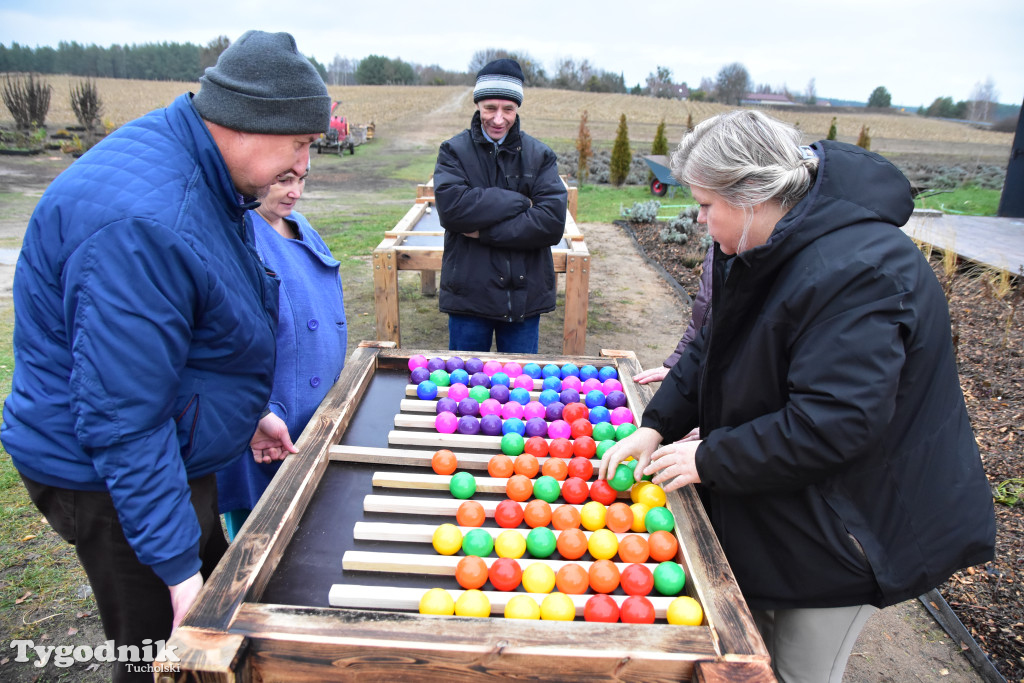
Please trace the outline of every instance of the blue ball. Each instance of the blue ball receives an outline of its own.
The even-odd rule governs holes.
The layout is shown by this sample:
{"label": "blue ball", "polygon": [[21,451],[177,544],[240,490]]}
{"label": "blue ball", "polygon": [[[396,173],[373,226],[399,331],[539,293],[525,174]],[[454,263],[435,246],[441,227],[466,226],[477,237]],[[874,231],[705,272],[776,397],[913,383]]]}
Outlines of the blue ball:
{"label": "blue ball", "polygon": [[417,386],[417,395],[420,400],[432,400],[436,398],[438,392],[438,388],[436,384],[429,380],[423,380]]}
{"label": "blue ball", "polygon": [[418,384],[430,378],[430,371],[424,366],[418,366],[411,372],[410,379],[413,384]]}
{"label": "blue ball", "polygon": [[603,391],[597,390],[588,391],[585,397],[585,402],[588,408],[592,408],[605,405],[606,397]]}
{"label": "blue ball", "polygon": [[611,421],[611,412],[604,406],[595,406],[589,410],[588,418],[592,425]]}
{"label": "blue ball", "polygon": [[503,421],[502,428],[502,434],[508,434],[513,432],[517,433],[521,436],[525,434],[525,423],[523,420],[516,418],[508,418]]}
{"label": "blue ball", "polygon": [[516,387],[510,391],[508,400],[517,402],[521,405],[525,405],[530,402],[530,393],[527,389],[520,387]]}
{"label": "blue ball", "polygon": [[556,391],[561,391],[562,387],[562,382],[560,378],[555,376],[547,376],[542,382],[542,390],[548,389]]}
{"label": "blue ball", "polygon": [[510,391],[508,386],[498,384],[491,387],[490,390],[490,397],[502,404],[508,402],[510,395]]}
{"label": "blue ball", "polygon": [[599,377],[599,371],[595,366],[588,364],[580,367],[579,372],[579,376],[582,381],[586,381],[588,379],[595,378]]}
{"label": "blue ball", "polygon": [[618,374],[617,369],[613,366],[602,366],[599,371],[599,378],[602,382],[608,379],[618,379]]}
{"label": "blue ball", "polygon": [[552,364],[548,364],[543,367],[542,372],[542,377],[547,377],[551,376],[560,377],[561,370],[558,365]]}
{"label": "blue ball", "polygon": [[580,395],[578,391],[574,389],[566,389],[559,393],[559,401],[565,405],[580,402]]}
{"label": "blue ball", "polygon": [[491,386],[500,385],[509,386],[511,381],[509,377],[506,373],[502,372],[498,372],[491,376]]}
{"label": "blue ball", "polygon": [[540,392],[538,400],[542,405],[547,406],[550,404],[559,400],[559,392],[552,389],[547,389]]}
{"label": "blue ball", "polygon": [[565,363],[561,368],[560,375],[562,379],[571,376],[579,376],[579,368],[575,364],[571,363]]}
{"label": "blue ball", "polygon": [[459,368],[450,372],[449,379],[451,384],[461,384],[469,386],[470,375],[466,370]]}
{"label": "blue ball", "polygon": [[522,369],[523,373],[532,378],[537,379],[542,377],[542,369],[540,365],[534,362],[531,362],[524,365]]}

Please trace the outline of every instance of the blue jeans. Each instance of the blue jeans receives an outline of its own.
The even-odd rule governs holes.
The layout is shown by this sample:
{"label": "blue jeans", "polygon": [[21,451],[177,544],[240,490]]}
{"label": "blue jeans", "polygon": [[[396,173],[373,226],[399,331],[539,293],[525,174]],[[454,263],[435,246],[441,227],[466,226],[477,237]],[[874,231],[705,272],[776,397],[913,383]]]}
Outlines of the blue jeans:
{"label": "blue jeans", "polygon": [[501,353],[525,353],[534,354],[538,353],[539,335],[539,316],[528,318],[521,322],[513,323],[479,317],[449,314],[449,350],[489,352],[491,348],[492,338],[495,337],[497,351]]}

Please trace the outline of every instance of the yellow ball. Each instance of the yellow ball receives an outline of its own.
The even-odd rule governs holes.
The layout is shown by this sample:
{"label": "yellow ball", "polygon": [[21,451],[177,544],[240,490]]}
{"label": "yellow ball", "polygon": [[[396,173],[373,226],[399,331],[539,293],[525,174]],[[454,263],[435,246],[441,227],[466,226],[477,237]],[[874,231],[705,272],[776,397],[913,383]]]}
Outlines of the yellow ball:
{"label": "yellow ball", "polygon": [[456,606],[455,602],[451,596],[445,589],[439,588],[432,588],[425,592],[421,598],[419,604],[419,613],[423,614],[438,615],[451,615],[455,613]]}
{"label": "yellow ball", "polygon": [[594,531],[605,527],[606,511],[606,506],[597,501],[592,500],[584,504],[580,510],[581,524],[587,530]]}
{"label": "yellow ball", "polygon": [[630,497],[633,503],[639,502],[638,495],[641,490],[646,487],[654,484],[648,480],[643,480],[636,483],[631,487],[630,492]]}
{"label": "yellow ball", "polygon": [[479,617],[489,617],[491,612],[491,608],[489,600],[482,591],[475,589],[471,589],[463,592],[455,602],[454,607],[454,612],[456,616]]}
{"label": "yellow ball", "polygon": [[637,502],[643,503],[650,508],[661,507],[665,506],[666,502],[666,494],[660,485],[652,484],[642,488],[637,494]]}
{"label": "yellow ball", "polygon": [[541,610],[534,599],[527,595],[519,594],[510,598],[506,605],[504,612],[505,619],[526,619],[535,620],[541,618]]}
{"label": "yellow ball", "polygon": [[432,543],[435,550],[442,555],[453,555],[461,549],[462,543],[462,531],[455,525],[448,522],[437,527],[434,532],[432,538]]}
{"label": "yellow ball", "polygon": [[556,581],[556,575],[553,569],[545,563],[536,562],[526,567],[523,571],[521,581],[524,590],[530,593],[550,593],[554,588]]}
{"label": "yellow ball", "polygon": [[544,620],[567,621],[573,621],[576,613],[575,606],[571,598],[563,593],[557,592],[553,592],[546,596],[543,600],[540,606],[540,618]]}
{"label": "yellow ball", "polygon": [[650,508],[645,503],[635,503],[630,506],[633,513],[633,520],[630,530],[637,533],[642,533],[646,531],[645,517]]}
{"label": "yellow ball", "polygon": [[603,528],[593,532],[590,537],[588,543],[588,551],[595,560],[602,559],[611,559],[617,554],[618,548],[618,540],[615,534],[607,528]]}
{"label": "yellow ball", "polygon": [[494,547],[496,554],[502,558],[507,558],[518,559],[524,555],[527,546],[525,537],[518,530],[508,529],[501,532],[495,540]]}
{"label": "yellow ball", "polygon": [[688,596],[680,596],[672,600],[667,610],[667,619],[670,624],[677,625],[689,625],[693,626],[700,625],[703,620],[703,613],[700,604],[694,599]]}

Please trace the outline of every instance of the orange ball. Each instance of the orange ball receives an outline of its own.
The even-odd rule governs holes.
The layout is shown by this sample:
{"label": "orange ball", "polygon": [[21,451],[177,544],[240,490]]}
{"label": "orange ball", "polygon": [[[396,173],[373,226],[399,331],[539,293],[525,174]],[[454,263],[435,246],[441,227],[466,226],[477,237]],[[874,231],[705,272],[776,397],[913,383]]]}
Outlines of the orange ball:
{"label": "orange ball", "polygon": [[579,419],[588,417],[589,411],[585,404],[578,402],[574,403],[571,403],[564,406],[561,419],[571,425],[577,420]]}
{"label": "orange ball", "polygon": [[489,477],[498,478],[509,478],[514,472],[514,465],[512,460],[508,455],[500,454],[493,457],[489,460],[487,469]]}
{"label": "orange ball", "polygon": [[545,527],[550,523],[552,516],[552,511],[549,503],[541,499],[534,499],[527,504],[524,511],[524,520],[528,526],[532,528]]}
{"label": "orange ball", "polygon": [[456,520],[459,526],[474,527],[478,527],[482,526],[485,520],[486,516],[484,508],[479,502],[471,500],[466,500],[460,504],[456,514]]}
{"label": "orange ball", "polygon": [[551,457],[569,459],[573,454],[573,444],[568,438],[556,438],[551,441],[549,445],[549,456]]}
{"label": "orange ball", "polygon": [[630,530],[634,517],[633,512],[629,505],[623,502],[614,502],[606,509],[605,526],[612,531],[618,533],[624,533]]}
{"label": "orange ball", "polygon": [[581,523],[581,516],[579,511],[571,505],[562,504],[552,512],[551,523],[555,530],[578,529]]}
{"label": "orange ball", "polygon": [[678,542],[676,538],[672,533],[665,530],[658,530],[650,534],[648,541],[650,556],[652,560],[659,562],[663,562],[675,559],[678,549]]}
{"label": "orange ball", "polygon": [[515,474],[508,479],[506,486],[506,495],[511,499],[518,502],[523,502],[529,499],[533,492],[533,483],[530,478],[522,474]]}
{"label": "orange ball", "polygon": [[620,573],[617,567],[611,560],[603,559],[594,561],[589,570],[589,579],[590,587],[597,593],[610,593],[616,590],[619,585],[620,579]]}
{"label": "orange ball", "polygon": [[529,453],[523,453],[515,457],[514,462],[514,472],[532,479],[539,473],[540,466],[537,458]]}
{"label": "orange ball", "polygon": [[568,475],[568,464],[566,460],[559,458],[548,458],[542,467],[541,473],[551,477],[559,481],[564,481]]}
{"label": "orange ball", "polygon": [[561,531],[558,535],[556,543],[557,550],[561,557],[567,560],[575,560],[581,558],[588,550],[588,540],[584,532],[577,528],[570,528]]}
{"label": "orange ball", "polygon": [[569,563],[562,566],[556,573],[556,589],[560,592],[568,595],[577,594],[585,594],[589,587],[589,576],[587,571],[577,563]]}
{"label": "orange ball", "polygon": [[525,441],[524,448],[524,452],[532,455],[538,458],[547,456],[549,447],[546,439],[541,436],[532,436]]}
{"label": "orange ball", "polygon": [[630,563],[645,563],[649,558],[649,545],[647,539],[637,534],[628,534],[620,540],[618,548],[618,556],[621,562]]}
{"label": "orange ball", "polygon": [[457,459],[453,452],[447,449],[441,449],[434,453],[431,460],[432,470],[439,475],[449,475],[455,472],[457,465]]}
{"label": "orange ball", "polygon": [[462,588],[468,590],[481,588],[488,581],[488,568],[486,563],[481,557],[470,555],[460,559],[456,567],[456,571],[455,576],[457,581]]}

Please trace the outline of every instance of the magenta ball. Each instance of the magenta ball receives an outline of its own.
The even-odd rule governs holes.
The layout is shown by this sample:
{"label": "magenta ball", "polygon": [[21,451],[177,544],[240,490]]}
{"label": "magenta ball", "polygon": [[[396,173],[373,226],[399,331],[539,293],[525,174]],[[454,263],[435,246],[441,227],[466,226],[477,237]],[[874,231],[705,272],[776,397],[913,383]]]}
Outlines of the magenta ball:
{"label": "magenta ball", "polygon": [[443,412],[447,412],[456,413],[458,409],[458,403],[450,398],[447,397],[438,399],[435,411],[437,415]]}
{"label": "magenta ball", "polygon": [[496,399],[489,398],[480,403],[480,416],[489,415],[500,415],[503,407]]}
{"label": "magenta ball", "polygon": [[497,415],[492,414],[488,415],[484,415],[480,420],[480,430],[482,434],[490,436],[498,436],[502,434],[502,419]]}
{"label": "magenta ball", "polygon": [[513,362],[504,363],[503,370],[510,378],[514,379],[524,373],[522,367],[519,363]]}
{"label": "magenta ball", "polygon": [[571,427],[568,422],[560,419],[551,422],[548,426],[548,435],[551,439],[564,438],[571,438]]}
{"label": "magenta ball", "polygon": [[448,389],[448,397],[458,402],[468,397],[469,393],[468,387],[463,384],[451,384]]}
{"label": "magenta ball", "polygon": [[460,434],[474,435],[479,433],[481,428],[479,419],[470,415],[464,415],[458,419],[457,429]]}
{"label": "magenta ball", "polygon": [[446,362],[444,358],[438,357],[434,357],[428,360],[427,368],[432,372],[436,370],[445,370]]}
{"label": "magenta ball", "polygon": [[463,416],[470,416],[477,417],[480,413],[480,404],[473,398],[466,397],[459,401],[458,406],[457,414]]}
{"label": "magenta ball", "polygon": [[617,391],[611,391],[606,394],[605,406],[611,410],[627,405],[627,396],[621,391],[615,390]]}
{"label": "magenta ball", "polygon": [[546,407],[538,401],[534,400],[529,402],[524,406],[523,419],[528,420],[532,418],[544,418]]}
{"label": "magenta ball", "polygon": [[486,375],[491,376],[498,372],[502,372],[502,364],[498,361],[494,360],[490,360],[485,362],[483,366],[483,371]]}
{"label": "magenta ball", "polygon": [[525,432],[524,436],[528,437],[537,436],[543,437],[547,435],[548,428],[548,424],[543,417],[535,417],[526,421],[525,428]]}
{"label": "magenta ball", "polygon": [[524,374],[520,374],[513,380],[514,384],[513,383],[514,388],[522,388],[528,391],[533,391],[535,384],[533,378]]}
{"label": "magenta ball", "polygon": [[435,417],[435,427],[438,432],[443,433],[450,434],[456,431],[458,424],[458,419],[454,413],[448,412],[442,412]]}
{"label": "magenta ball", "polygon": [[582,381],[582,387],[580,390],[581,394],[586,394],[592,391],[601,391],[604,393],[601,381],[596,378],[590,378]]}
{"label": "magenta ball", "polygon": [[617,426],[621,424],[632,423],[633,421],[633,416],[632,411],[627,407],[621,406],[611,411],[611,424]]}
{"label": "magenta ball", "polygon": [[421,354],[417,354],[410,357],[408,363],[408,367],[410,371],[412,371],[419,367],[423,367],[426,368],[428,364],[428,360],[427,357]]}
{"label": "magenta ball", "polygon": [[545,419],[550,422],[561,419],[564,406],[560,401],[554,401],[546,405],[545,412]]}
{"label": "magenta ball", "polygon": [[445,363],[445,369],[450,373],[458,369],[464,369],[465,362],[461,357],[455,356],[451,356]]}
{"label": "magenta ball", "polygon": [[501,412],[501,416],[506,419],[513,418],[517,418],[521,419],[523,416],[523,406],[517,402],[513,401],[509,401],[504,404]]}
{"label": "magenta ball", "polygon": [[419,366],[412,370],[410,376],[410,380],[412,384],[418,384],[423,381],[428,380],[430,376],[430,371],[424,366]]}
{"label": "magenta ball", "polygon": [[578,391],[580,391],[582,387],[582,382],[578,376],[571,375],[562,379],[562,389],[572,389]]}
{"label": "magenta ball", "polygon": [[490,388],[489,397],[494,399],[503,404],[509,400],[510,391],[508,387],[503,385],[495,385]]}
{"label": "magenta ball", "polygon": [[615,391],[622,391],[623,387],[622,382],[615,378],[610,378],[605,380],[602,384],[603,389],[606,394]]}

